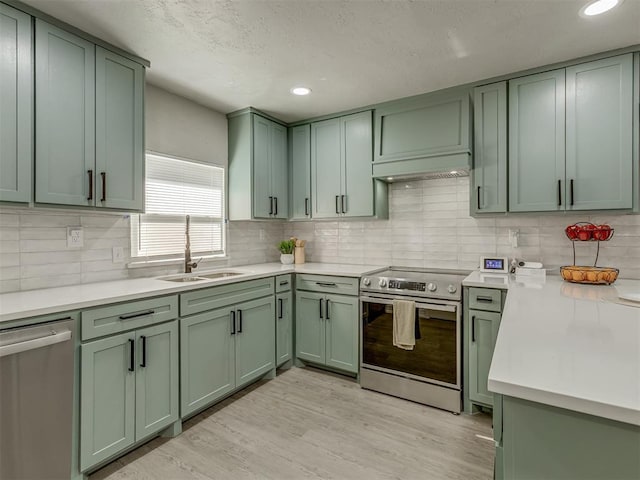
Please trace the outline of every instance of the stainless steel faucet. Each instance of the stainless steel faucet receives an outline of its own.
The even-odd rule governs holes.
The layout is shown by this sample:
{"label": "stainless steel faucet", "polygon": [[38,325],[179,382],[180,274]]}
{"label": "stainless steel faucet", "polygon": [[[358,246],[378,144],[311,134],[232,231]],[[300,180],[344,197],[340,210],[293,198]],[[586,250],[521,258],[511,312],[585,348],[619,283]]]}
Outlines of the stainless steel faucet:
{"label": "stainless steel faucet", "polygon": [[186,237],[185,249],[184,262],[184,269],[185,273],[191,273],[193,269],[197,267],[198,262],[194,262],[191,258],[190,241],[190,217],[188,214],[186,217],[186,233],[185,231]]}

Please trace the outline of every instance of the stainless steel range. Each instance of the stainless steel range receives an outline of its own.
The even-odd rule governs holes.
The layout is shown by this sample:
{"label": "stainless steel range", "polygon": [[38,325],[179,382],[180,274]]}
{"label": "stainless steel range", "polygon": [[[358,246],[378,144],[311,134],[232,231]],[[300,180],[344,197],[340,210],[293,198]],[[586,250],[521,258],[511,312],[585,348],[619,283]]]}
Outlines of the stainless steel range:
{"label": "stainless steel range", "polygon": [[[362,278],[360,287],[361,315],[362,326],[360,383],[362,387],[458,413],[461,411],[461,351],[462,281],[469,272],[450,270],[393,268]],[[393,346],[393,318],[394,300],[414,301],[415,307],[415,345],[411,351]]]}

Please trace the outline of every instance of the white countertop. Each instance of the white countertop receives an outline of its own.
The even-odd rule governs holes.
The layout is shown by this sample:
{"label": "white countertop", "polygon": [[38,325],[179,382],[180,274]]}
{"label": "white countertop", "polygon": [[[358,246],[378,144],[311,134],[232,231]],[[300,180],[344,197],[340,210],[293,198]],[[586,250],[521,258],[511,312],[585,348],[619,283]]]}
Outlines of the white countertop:
{"label": "white countertop", "polygon": [[[564,282],[559,276],[548,276],[543,284],[533,285],[520,283],[511,277],[507,285],[509,290],[504,309],[489,374],[488,388],[494,392],[640,426],[640,305],[620,302],[618,296],[623,293],[640,292],[640,280],[618,280],[613,286],[588,286]],[[482,286],[475,283],[478,279],[473,274],[465,285]]]}
{"label": "white countertop", "polygon": [[482,273],[478,271],[474,271],[465,278],[462,283],[464,287],[474,287],[500,289],[508,289],[510,281],[512,281],[512,276],[508,274]]}
{"label": "white countertop", "polygon": [[240,275],[220,279],[197,282],[178,283],[152,278],[143,278],[85,284],[53,288],[0,294],[0,323],[23,318],[74,310],[112,303],[141,299],[147,297],[169,294],[288,273],[300,273],[356,277],[386,268],[385,266],[310,263],[295,265],[283,265],[279,263],[260,264],[222,268],[204,271],[194,271],[194,276],[217,271],[229,271],[240,272]]}

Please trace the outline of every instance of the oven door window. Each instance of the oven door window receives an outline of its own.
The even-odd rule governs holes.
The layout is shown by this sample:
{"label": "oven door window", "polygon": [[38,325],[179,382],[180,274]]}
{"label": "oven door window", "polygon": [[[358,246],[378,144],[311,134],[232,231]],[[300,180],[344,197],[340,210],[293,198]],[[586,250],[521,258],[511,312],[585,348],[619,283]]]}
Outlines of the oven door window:
{"label": "oven door window", "polygon": [[362,303],[363,327],[363,363],[365,364],[405,373],[450,384],[454,386],[458,384],[457,373],[457,361],[458,351],[455,312],[445,312],[423,308],[416,308],[416,343],[413,350],[404,350],[393,345],[393,305],[366,301]]}

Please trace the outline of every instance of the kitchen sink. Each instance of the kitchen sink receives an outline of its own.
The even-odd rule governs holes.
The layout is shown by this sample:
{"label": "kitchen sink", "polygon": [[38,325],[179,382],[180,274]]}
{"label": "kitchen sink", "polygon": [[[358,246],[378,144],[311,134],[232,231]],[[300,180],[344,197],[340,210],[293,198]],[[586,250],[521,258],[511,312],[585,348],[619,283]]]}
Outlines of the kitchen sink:
{"label": "kitchen sink", "polygon": [[160,277],[157,279],[161,280],[175,282],[192,282],[203,281],[207,279],[205,278],[193,276],[172,276],[170,277]]}
{"label": "kitchen sink", "polygon": [[200,278],[211,279],[216,279],[230,277],[231,277],[243,274],[239,272],[214,272],[207,274],[203,274],[199,276]]}

